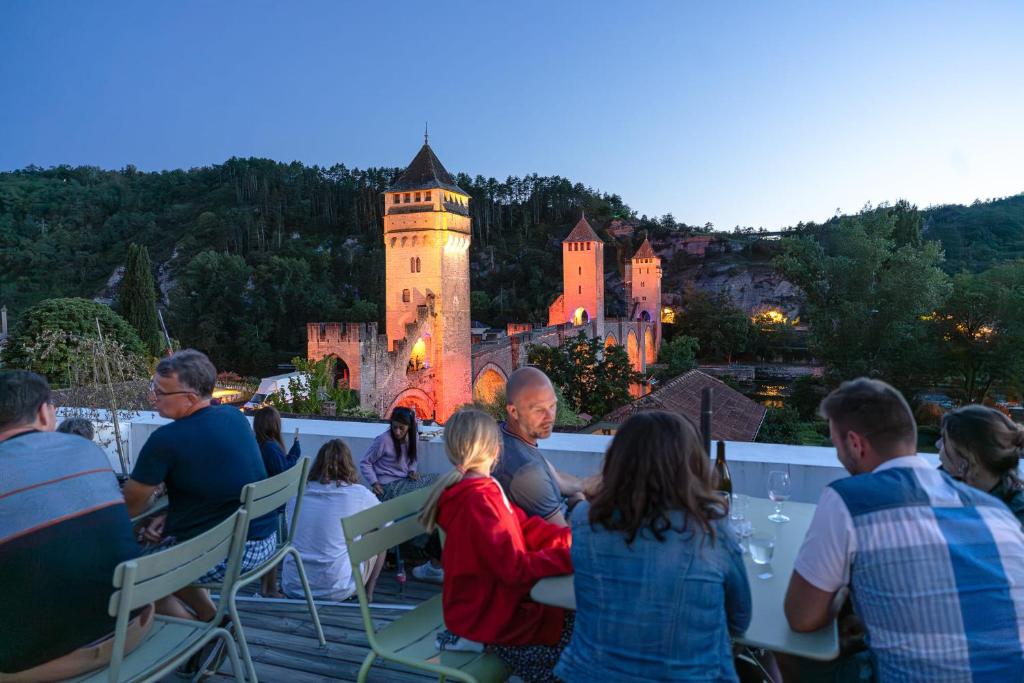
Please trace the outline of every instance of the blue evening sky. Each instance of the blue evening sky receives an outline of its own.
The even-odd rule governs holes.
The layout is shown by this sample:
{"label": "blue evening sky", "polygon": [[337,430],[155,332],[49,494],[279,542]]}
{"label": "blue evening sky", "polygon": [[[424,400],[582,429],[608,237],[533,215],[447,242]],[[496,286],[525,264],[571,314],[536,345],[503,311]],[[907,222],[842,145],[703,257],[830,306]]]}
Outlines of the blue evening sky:
{"label": "blue evening sky", "polygon": [[67,163],[154,170],[216,164],[232,156],[257,156],[322,165],[405,165],[421,145],[424,121],[430,120],[431,144],[449,170],[493,176],[554,173],[620,196],[639,212],[728,229],[737,224],[772,228],[902,197],[923,206],[1024,192],[1024,2],[531,2],[183,2],[72,2],[8,0],[0,4],[0,170]]}

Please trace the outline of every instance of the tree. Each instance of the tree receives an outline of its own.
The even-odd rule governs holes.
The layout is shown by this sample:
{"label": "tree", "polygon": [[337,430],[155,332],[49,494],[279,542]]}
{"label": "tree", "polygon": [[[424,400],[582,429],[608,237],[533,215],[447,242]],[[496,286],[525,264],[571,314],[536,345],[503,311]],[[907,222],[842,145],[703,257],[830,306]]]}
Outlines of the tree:
{"label": "tree", "polygon": [[117,310],[134,328],[142,341],[146,344],[151,354],[159,355],[164,345],[158,327],[154,281],[147,247],[131,243],[129,247],[124,276],[121,281],[117,301]]}
{"label": "tree", "polygon": [[745,350],[747,346],[751,323],[746,314],[732,303],[728,297],[722,294],[714,294],[690,286],[683,294],[682,312],[676,322],[681,333],[696,338],[703,356],[713,359],[731,362],[732,356]]}
{"label": "tree", "polygon": [[665,368],[659,374],[659,378],[668,379],[680,375],[697,366],[696,358],[699,348],[699,341],[694,337],[683,335],[677,335],[671,341],[663,343],[658,353],[659,357],[659,363],[664,364]]}
{"label": "tree", "polygon": [[918,247],[895,241],[896,217],[890,212],[870,210],[853,217],[843,217],[833,229],[816,236],[785,237],[774,263],[782,275],[805,291],[804,320],[809,323],[809,346],[811,353],[825,364],[829,384],[864,375],[881,378],[908,392],[928,382],[936,370],[937,355],[928,325],[922,318],[933,313],[945,300],[949,292],[949,279],[941,269],[942,253],[937,243],[927,242]]}
{"label": "tree", "polygon": [[31,370],[45,375],[55,384],[71,385],[75,378],[74,367],[82,362],[79,356],[82,345],[81,340],[98,340],[96,324],[98,318],[105,342],[119,345],[125,354],[132,356],[147,356],[146,348],[131,325],[107,306],[82,298],[63,298],[46,300],[29,309],[21,318],[18,335],[12,339],[4,353],[5,366]]}
{"label": "tree", "polygon": [[622,346],[616,345],[605,348],[600,338],[588,339],[582,331],[577,337],[568,340],[556,350],[543,345],[532,345],[528,351],[528,360],[547,374],[554,384],[560,387],[571,408],[578,413],[587,413],[594,417],[603,415],[630,401],[629,387],[643,378],[633,371],[626,352]]}
{"label": "tree", "polygon": [[1024,260],[1000,265],[978,274],[962,273],[953,278],[952,293],[947,302],[930,318],[933,338],[938,339],[945,372],[951,377],[959,398],[968,403],[982,403],[993,387],[1000,384],[1018,387],[1024,382],[1024,356],[1020,352],[1020,344],[1024,336]]}

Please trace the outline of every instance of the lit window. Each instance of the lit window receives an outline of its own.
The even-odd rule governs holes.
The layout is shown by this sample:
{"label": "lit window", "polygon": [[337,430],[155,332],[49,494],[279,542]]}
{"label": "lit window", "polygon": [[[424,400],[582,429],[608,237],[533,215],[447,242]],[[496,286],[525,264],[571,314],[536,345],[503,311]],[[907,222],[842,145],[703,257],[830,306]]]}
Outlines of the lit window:
{"label": "lit window", "polygon": [[586,245],[586,250],[590,251],[591,243],[587,242]]}
{"label": "lit window", "polygon": [[417,192],[415,194],[415,202],[420,202],[421,200],[421,193]]}
{"label": "lit window", "polygon": [[402,296],[402,301],[405,303],[409,303],[411,299],[410,289],[403,289]]}
{"label": "lit window", "polygon": [[425,193],[424,197],[424,201],[428,202],[432,201],[432,193],[428,191],[428,192]]}
{"label": "lit window", "polygon": [[411,197],[410,193],[405,193],[403,197],[403,202],[405,203],[409,203],[411,198]]}

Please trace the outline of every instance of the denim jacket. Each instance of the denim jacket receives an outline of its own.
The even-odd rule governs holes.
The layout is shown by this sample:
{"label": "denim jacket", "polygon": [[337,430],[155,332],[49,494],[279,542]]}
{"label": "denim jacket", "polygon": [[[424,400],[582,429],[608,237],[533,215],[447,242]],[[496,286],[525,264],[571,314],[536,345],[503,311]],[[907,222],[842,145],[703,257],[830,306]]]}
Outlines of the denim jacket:
{"label": "denim jacket", "polygon": [[[572,558],[575,571],[576,617],[573,635],[554,672],[563,681],[738,681],[732,658],[731,635],[744,633],[751,619],[751,597],[741,551],[726,520],[713,520],[717,535],[714,543],[691,523],[686,533],[668,532],[660,543],[645,529],[627,546],[624,533],[589,525],[589,505],[584,502],[576,506],[571,517],[573,535]],[[674,528],[680,528],[685,512],[674,512],[670,515]]]}

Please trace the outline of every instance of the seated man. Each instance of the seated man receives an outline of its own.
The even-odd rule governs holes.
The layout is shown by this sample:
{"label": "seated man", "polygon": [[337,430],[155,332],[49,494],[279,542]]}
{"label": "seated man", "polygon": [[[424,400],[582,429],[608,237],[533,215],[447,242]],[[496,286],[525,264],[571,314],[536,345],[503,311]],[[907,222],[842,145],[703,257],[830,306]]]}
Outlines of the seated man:
{"label": "seated man", "polygon": [[564,497],[570,498],[570,504],[580,500],[584,489],[584,480],[557,471],[541,453],[537,446],[537,440],[550,437],[553,429],[557,405],[556,395],[549,379],[542,371],[534,367],[522,367],[511,374],[506,385],[507,421],[502,424],[503,449],[493,475],[501,485],[509,499],[531,516],[537,516],[563,526],[568,526]]}
{"label": "seated man", "polygon": [[[77,436],[54,432],[57,422],[46,379],[25,370],[0,372],[0,587],[0,632],[0,681],[44,681],[65,679],[103,666],[109,662],[112,640],[106,637],[114,630],[114,621],[107,612],[115,566],[139,555],[128,513],[107,457],[99,447]],[[129,649],[136,645],[152,624],[152,607],[144,609],[129,625]]]}
{"label": "seated man", "polygon": [[[144,444],[124,492],[130,515],[143,512],[159,484],[167,484],[168,510],[162,530],[157,526],[154,531],[162,534],[157,550],[194,537],[217,525],[239,508],[241,490],[247,484],[265,479],[267,475],[256,440],[247,420],[237,408],[209,403],[216,382],[216,370],[205,354],[194,350],[184,350],[160,361],[150,387],[150,400],[160,415],[175,420],[157,429]],[[243,559],[243,572],[253,568],[273,554],[276,546],[276,511],[251,521]],[[204,622],[212,619],[217,611],[204,589],[190,588],[176,593]],[[186,618],[191,616],[172,598],[157,605],[160,612]],[[224,561],[205,578],[210,582],[222,580],[225,565]]]}
{"label": "seated man", "polygon": [[950,478],[916,454],[917,430],[911,411],[900,393],[883,382],[863,378],[843,384],[822,401],[820,412],[828,421],[839,461],[854,476],[833,482],[824,491],[795,563],[785,602],[785,613],[793,631],[811,631],[826,625],[834,616],[837,592],[849,586],[856,615],[863,621],[880,680],[927,681],[951,680],[1024,681],[1024,534],[1012,513],[999,500]]}

